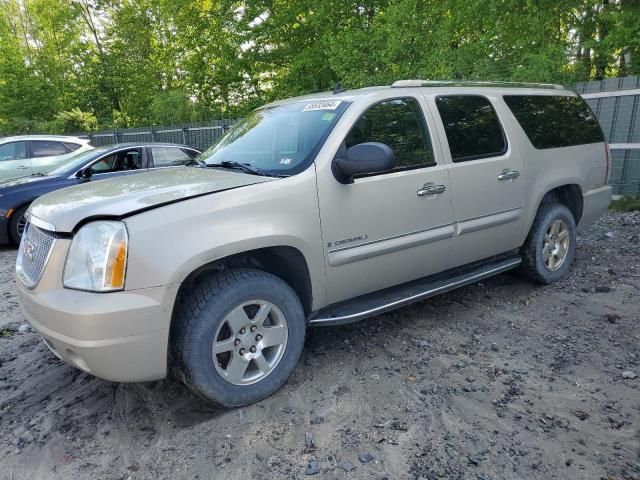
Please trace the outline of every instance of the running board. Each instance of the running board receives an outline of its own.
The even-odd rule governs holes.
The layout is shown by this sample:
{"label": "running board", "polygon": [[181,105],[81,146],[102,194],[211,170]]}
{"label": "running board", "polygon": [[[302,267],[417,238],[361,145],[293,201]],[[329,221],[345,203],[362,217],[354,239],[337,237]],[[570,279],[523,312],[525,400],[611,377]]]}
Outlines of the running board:
{"label": "running board", "polygon": [[378,315],[391,310],[403,307],[428,298],[481,280],[517,267],[522,261],[519,255],[513,255],[506,257],[501,257],[474,264],[393,287],[368,294],[327,307],[315,313],[309,321],[309,326],[329,326],[342,325],[354,322]]}

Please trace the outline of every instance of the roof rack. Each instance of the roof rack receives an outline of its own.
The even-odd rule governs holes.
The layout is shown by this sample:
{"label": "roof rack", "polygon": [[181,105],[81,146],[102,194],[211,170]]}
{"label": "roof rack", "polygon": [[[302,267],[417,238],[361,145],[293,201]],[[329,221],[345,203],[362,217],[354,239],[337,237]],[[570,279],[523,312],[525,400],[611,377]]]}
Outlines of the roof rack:
{"label": "roof rack", "polygon": [[449,81],[412,79],[410,80],[398,80],[391,85],[392,88],[425,87],[494,87],[517,88],[533,88],[556,89],[564,89],[563,85],[539,83],[517,82],[495,81]]}

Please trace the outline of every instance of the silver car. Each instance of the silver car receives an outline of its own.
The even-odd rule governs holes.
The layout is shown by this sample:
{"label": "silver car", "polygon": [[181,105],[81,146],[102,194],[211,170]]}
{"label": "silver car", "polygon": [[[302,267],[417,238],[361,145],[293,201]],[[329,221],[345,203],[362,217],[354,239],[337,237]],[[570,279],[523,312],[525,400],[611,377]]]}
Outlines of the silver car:
{"label": "silver car", "polygon": [[608,148],[594,114],[577,94],[559,86],[428,82],[413,80],[382,87],[318,94],[271,103],[251,113],[189,167],[178,167],[72,187],[42,196],[31,205],[16,265],[20,300],[26,316],[54,354],[83,371],[114,381],[143,381],[164,378],[171,370],[199,395],[229,407],[258,401],[281,387],[297,365],[308,327],[335,325],[358,321],[514,268],[534,282],[548,284],[565,278],[576,253],[576,233],[607,210],[610,200]]}
{"label": "silver car", "polygon": [[40,173],[45,174],[54,169],[65,160],[78,153],[93,149],[88,140],[70,136],[26,135],[0,138],[0,180],[27,176]]}

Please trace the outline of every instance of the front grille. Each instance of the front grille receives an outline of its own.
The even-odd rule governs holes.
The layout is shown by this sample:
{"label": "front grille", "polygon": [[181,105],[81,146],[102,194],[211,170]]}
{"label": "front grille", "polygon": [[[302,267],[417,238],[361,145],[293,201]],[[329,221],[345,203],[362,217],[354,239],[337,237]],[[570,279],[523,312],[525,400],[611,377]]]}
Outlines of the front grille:
{"label": "front grille", "polygon": [[55,233],[41,229],[30,223],[28,223],[25,227],[18,253],[16,267],[16,274],[19,280],[28,288],[35,288],[40,280],[42,275],[51,251],[57,237]]}

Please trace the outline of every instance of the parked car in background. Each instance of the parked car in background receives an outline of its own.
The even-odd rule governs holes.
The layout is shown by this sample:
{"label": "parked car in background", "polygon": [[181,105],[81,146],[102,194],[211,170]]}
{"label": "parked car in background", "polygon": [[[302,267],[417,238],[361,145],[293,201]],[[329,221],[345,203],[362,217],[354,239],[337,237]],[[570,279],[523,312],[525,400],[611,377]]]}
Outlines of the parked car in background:
{"label": "parked car in background", "polygon": [[93,149],[88,140],[70,136],[42,135],[28,135],[0,138],[0,180],[27,176],[32,174],[47,173],[76,154]]}
{"label": "parked car in background", "polygon": [[43,194],[74,185],[112,178],[118,176],[142,172],[152,169],[181,166],[191,162],[200,152],[196,149],[184,145],[155,143],[146,144],[122,144],[82,151],[69,158],[47,175],[36,175],[0,182],[0,244],[11,242],[19,243],[26,222],[25,213],[31,202]]}
{"label": "parked car in background", "polygon": [[576,252],[576,232],[606,212],[611,199],[608,146],[593,112],[579,96],[559,85],[399,81],[390,86],[312,95],[272,103],[253,112],[197,159],[207,168],[184,168],[179,176],[161,170],[138,177],[113,179],[48,194],[32,204],[16,264],[17,288],[25,315],[55,354],[75,367],[112,381],[145,381],[163,378],[172,368],[187,386],[204,397],[227,406],[240,406],[262,399],[280,387],[293,371],[302,351],[307,327],[343,324],[364,319],[515,268],[534,282],[550,284],[567,276]]}

